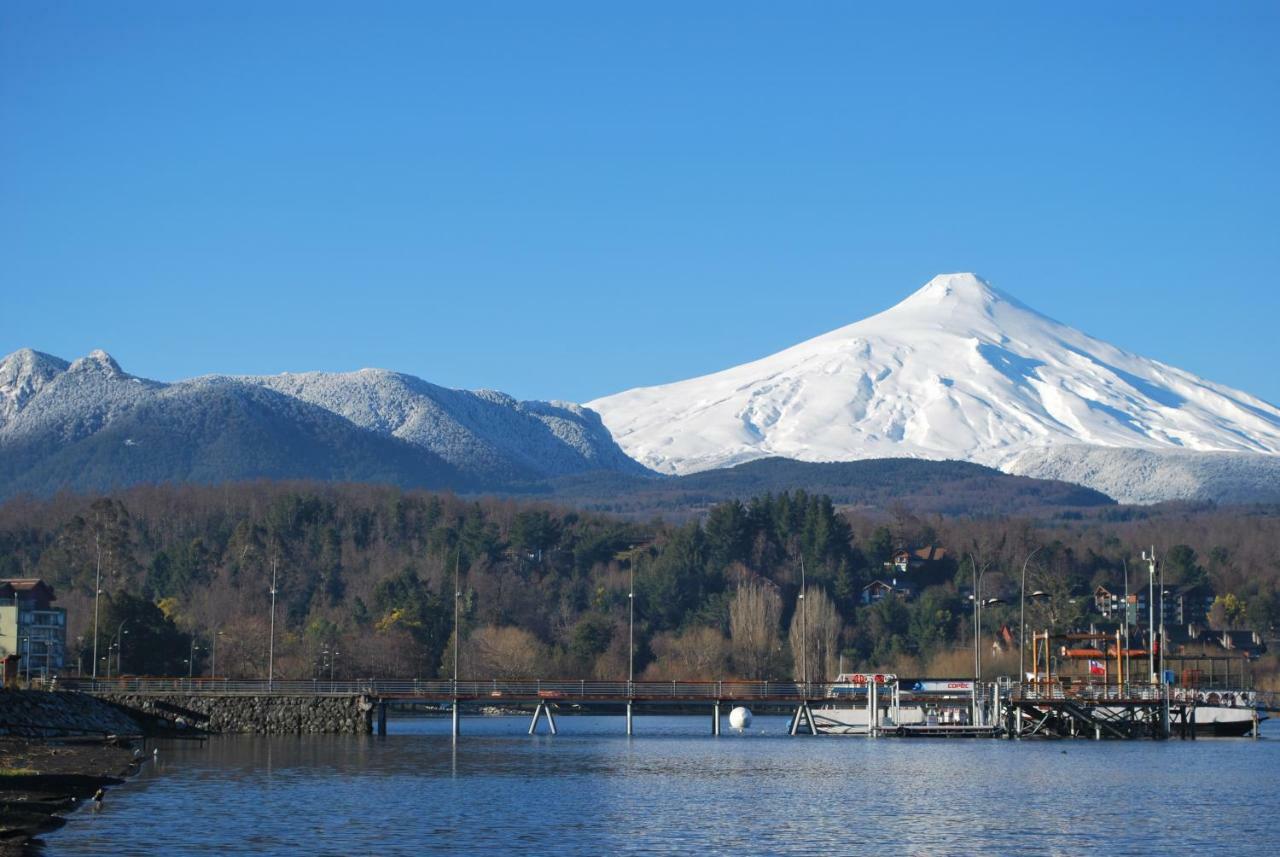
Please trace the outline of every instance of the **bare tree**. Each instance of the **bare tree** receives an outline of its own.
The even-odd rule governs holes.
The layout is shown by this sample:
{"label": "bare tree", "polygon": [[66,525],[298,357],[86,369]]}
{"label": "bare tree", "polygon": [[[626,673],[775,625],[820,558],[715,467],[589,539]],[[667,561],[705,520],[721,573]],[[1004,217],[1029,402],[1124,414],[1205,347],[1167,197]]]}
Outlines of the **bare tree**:
{"label": "bare tree", "polygon": [[709,627],[700,626],[687,629],[678,634],[664,633],[654,638],[650,644],[656,658],[643,673],[644,680],[682,680],[686,681],[713,680],[723,677],[729,656],[728,641],[719,630]]}
{"label": "bare tree", "polygon": [[548,668],[546,648],[538,638],[527,630],[515,627],[500,627],[489,625],[477,629],[464,639],[463,647],[460,653],[463,664],[462,675],[472,679],[532,679],[544,676]]}
{"label": "bare tree", "polygon": [[733,661],[741,678],[767,679],[770,665],[779,646],[781,608],[781,598],[775,586],[767,583],[750,582],[740,585],[729,606],[730,628]]}
{"label": "bare tree", "polygon": [[797,679],[802,677],[806,646],[810,681],[827,681],[834,677],[838,669],[838,641],[843,629],[841,619],[833,603],[824,590],[819,587],[809,586],[805,588],[804,599],[798,603],[790,624],[789,636]]}

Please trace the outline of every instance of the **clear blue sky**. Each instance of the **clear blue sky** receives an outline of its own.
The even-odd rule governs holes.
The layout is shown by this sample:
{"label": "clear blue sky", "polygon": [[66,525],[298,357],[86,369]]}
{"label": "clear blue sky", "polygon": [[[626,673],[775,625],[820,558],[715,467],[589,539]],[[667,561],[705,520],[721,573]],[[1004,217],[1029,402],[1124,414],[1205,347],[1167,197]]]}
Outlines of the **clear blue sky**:
{"label": "clear blue sky", "polygon": [[449,386],[500,388],[520,397],[579,399],[713,371],[762,355],[890,306],[938,272],[973,269],[1042,312],[1122,346],[1280,402],[1280,154],[1280,5],[1269,3],[912,4],[811,3],[587,3],[57,2],[11,0],[0,8],[0,354],[26,345],[70,358],[102,346],[130,372],[167,381],[199,374],[397,368]]}

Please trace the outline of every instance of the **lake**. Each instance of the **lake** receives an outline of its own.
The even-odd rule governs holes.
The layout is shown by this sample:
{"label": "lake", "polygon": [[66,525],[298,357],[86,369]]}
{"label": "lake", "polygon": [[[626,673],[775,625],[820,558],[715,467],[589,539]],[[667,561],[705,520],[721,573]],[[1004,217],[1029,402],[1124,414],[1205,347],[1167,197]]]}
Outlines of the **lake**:
{"label": "lake", "polygon": [[128,784],[112,789],[100,810],[75,812],[64,829],[45,837],[44,855],[310,854],[315,855],[464,853],[657,854],[705,853],[848,854],[874,849],[889,854],[1059,854],[1280,853],[1276,813],[1280,800],[1280,728],[1264,723],[1263,738],[1152,742],[945,740],[786,735],[786,717],[758,717],[744,734],[709,735],[709,717],[637,715],[635,737],[628,739],[620,716],[560,716],[558,737],[526,735],[528,717],[464,717],[462,738],[454,745],[447,718],[392,718],[388,736],[218,737],[206,742],[161,742],[159,758]]}

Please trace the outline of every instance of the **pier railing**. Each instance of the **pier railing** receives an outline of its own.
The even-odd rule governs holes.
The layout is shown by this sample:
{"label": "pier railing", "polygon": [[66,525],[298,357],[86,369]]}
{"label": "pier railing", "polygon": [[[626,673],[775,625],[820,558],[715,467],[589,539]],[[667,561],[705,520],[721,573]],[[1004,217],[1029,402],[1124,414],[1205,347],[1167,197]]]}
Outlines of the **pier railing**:
{"label": "pier railing", "polygon": [[1011,695],[1012,701],[1046,701],[1075,700],[1088,702],[1105,701],[1141,701],[1152,702],[1162,700],[1167,692],[1166,686],[1156,683],[1128,683],[1120,685],[1100,683],[1079,683],[1065,684],[1058,682],[1029,682],[1012,686]]}
{"label": "pier railing", "polygon": [[504,701],[613,701],[642,700],[665,701],[815,701],[833,698],[832,687],[847,689],[849,685],[820,682],[753,681],[660,681],[500,680],[421,681],[411,680],[237,680],[214,678],[144,678],[124,677],[108,679],[84,679],[65,682],[65,687],[93,693],[138,694],[257,695],[363,695],[380,698],[493,700],[496,705]]}

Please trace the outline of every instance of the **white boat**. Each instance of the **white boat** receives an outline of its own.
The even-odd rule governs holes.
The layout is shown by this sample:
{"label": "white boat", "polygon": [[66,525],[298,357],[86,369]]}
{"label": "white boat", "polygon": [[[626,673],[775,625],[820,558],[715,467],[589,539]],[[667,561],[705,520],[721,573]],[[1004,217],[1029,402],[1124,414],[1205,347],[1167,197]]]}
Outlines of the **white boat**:
{"label": "white boat", "polygon": [[892,674],[840,674],[827,693],[830,701],[813,709],[814,725],[818,734],[924,736],[985,736],[993,734],[995,727],[984,706],[982,696],[975,701],[974,682],[970,679],[900,679]]}

